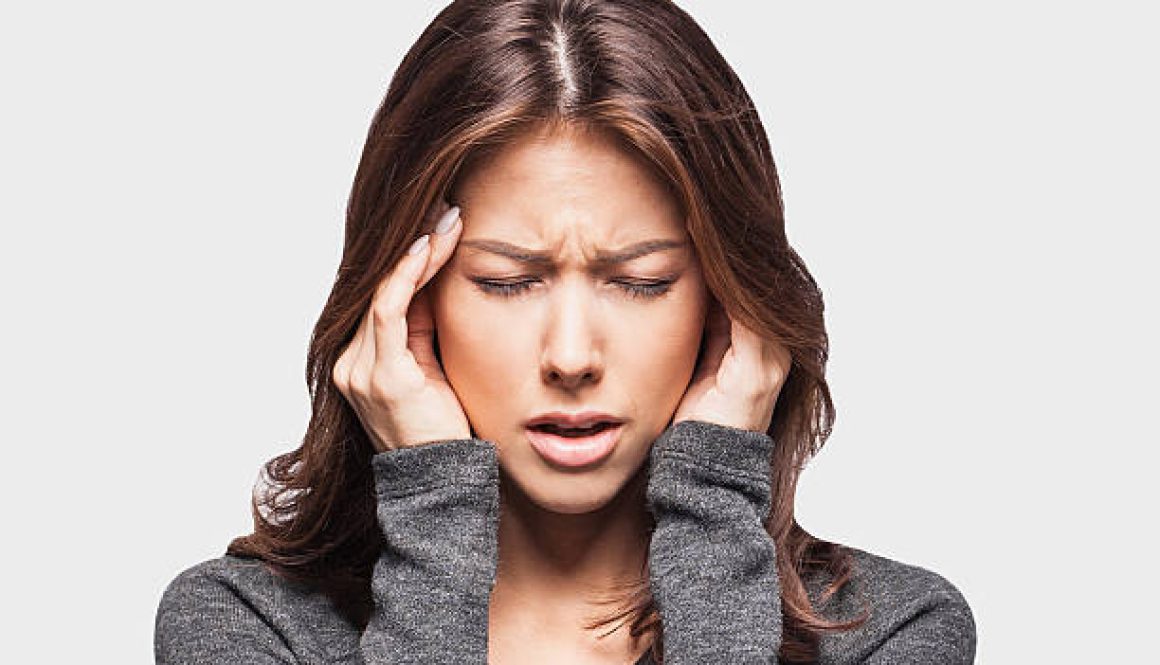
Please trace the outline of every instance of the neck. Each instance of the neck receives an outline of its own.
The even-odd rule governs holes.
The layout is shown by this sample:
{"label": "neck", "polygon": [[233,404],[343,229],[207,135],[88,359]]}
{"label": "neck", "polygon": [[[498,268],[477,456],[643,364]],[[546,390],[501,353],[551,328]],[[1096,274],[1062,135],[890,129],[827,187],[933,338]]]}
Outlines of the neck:
{"label": "neck", "polygon": [[563,514],[547,511],[528,499],[514,484],[501,473],[501,514],[499,524],[499,562],[496,585],[507,599],[522,599],[542,609],[547,605],[574,606],[578,600],[620,596],[623,585],[641,580],[644,573],[652,520],[645,507],[644,488],[645,475],[643,467],[609,503],[595,511],[581,514]]}

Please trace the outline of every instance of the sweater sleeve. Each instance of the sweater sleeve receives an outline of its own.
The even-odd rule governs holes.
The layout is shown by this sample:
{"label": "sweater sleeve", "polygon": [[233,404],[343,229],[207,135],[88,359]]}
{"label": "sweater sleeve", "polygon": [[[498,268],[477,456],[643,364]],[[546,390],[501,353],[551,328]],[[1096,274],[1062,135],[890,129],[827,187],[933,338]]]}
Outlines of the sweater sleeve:
{"label": "sweater sleeve", "polygon": [[486,664],[488,651],[488,611],[498,558],[499,481],[496,449],[490,442],[475,438],[444,441],[379,453],[372,458],[377,504],[377,517],[385,542],[374,568],[371,586],[375,609],[359,642],[363,658],[369,665],[436,664]]}
{"label": "sweater sleeve", "polygon": [[762,525],[771,505],[769,468],[774,442],[767,434],[690,419],[673,424],[657,439],[651,452],[647,502],[656,523],[649,550],[650,587],[661,618],[665,665],[688,665],[715,662],[737,664],[776,663],[781,641],[782,615],[774,542]]}

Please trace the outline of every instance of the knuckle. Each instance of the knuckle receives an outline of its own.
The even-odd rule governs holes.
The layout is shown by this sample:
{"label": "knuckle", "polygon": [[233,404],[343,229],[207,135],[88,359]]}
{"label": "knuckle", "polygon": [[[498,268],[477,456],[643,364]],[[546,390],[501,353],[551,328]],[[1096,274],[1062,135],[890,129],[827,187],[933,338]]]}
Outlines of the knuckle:
{"label": "knuckle", "polygon": [[766,377],[760,375],[751,377],[746,383],[745,388],[745,394],[750,402],[757,403],[761,401],[769,392],[769,388]]}
{"label": "knuckle", "polygon": [[353,368],[350,373],[349,378],[348,388],[351,394],[362,397],[367,393],[366,387],[368,382],[364,372],[359,368]]}
{"label": "knuckle", "polygon": [[384,405],[392,403],[394,396],[392,390],[392,382],[384,377],[381,374],[371,379],[368,386],[368,396],[376,402]]}
{"label": "knuckle", "polygon": [[779,368],[775,368],[765,374],[764,387],[767,392],[775,390],[783,382],[784,374]]}
{"label": "knuckle", "polygon": [[371,313],[376,330],[380,330],[388,326],[392,318],[392,313],[387,298],[384,296],[376,299],[372,306]]}
{"label": "knuckle", "polygon": [[343,351],[336,360],[332,368],[331,373],[332,378],[336,383],[348,383],[349,379],[351,360],[351,349],[348,345]]}

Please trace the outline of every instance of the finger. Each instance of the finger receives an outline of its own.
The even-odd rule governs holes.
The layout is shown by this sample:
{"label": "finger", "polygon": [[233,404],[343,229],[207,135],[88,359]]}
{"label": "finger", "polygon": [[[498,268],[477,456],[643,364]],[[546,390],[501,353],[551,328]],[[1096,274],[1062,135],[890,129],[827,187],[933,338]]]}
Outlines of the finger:
{"label": "finger", "polygon": [[462,230],[462,224],[460,218],[460,210],[458,206],[451,207],[445,201],[441,203],[445,206],[435,223],[434,232],[430,237],[431,247],[431,256],[426,268],[417,285],[417,289],[422,289],[446,263],[454,251]]}
{"label": "finger", "polygon": [[348,382],[349,371],[346,365],[347,350],[345,348],[336,360],[331,371],[331,382],[335,387],[345,398],[349,399],[348,392]]}
{"label": "finger", "polygon": [[765,338],[735,319],[732,324],[732,334],[735,341],[733,351],[740,367],[751,368],[750,372],[758,372],[761,379],[774,386],[780,386],[787,375],[792,358],[787,349],[777,341]]}
{"label": "finger", "polygon": [[365,330],[368,317],[364,314],[353,337],[344,347],[334,365],[332,372],[332,379],[341,392],[349,399],[349,388],[351,371],[359,354],[359,347],[364,337]]}
{"label": "finger", "polygon": [[772,340],[767,340],[767,348],[773,365],[778,376],[776,378],[778,385],[784,383],[791,369],[793,360],[792,355],[788,348],[779,342]]}
{"label": "finger", "polygon": [[443,372],[434,350],[434,325],[429,291],[421,290],[413,300],[407,314],[407,340],[408,349],[428,379],[443,378]]}
{"label": "finger", "polygon": [[763,354],[764,340],[752,330],[736,319],[732,319],[730,335],[732,340],[731,351],[741,366],[755,368],[761,367],[764,360]]}
{"label": "finger", "polygon": [[376,298],[372,308],[372,324],[368,332],[368,340],[374,348],[374,363],[400,358],[407,350],[407,310],[418,288],[418,282],[427,265],[430,254],[430,235],[424,235],[412,245],[411,250],[402,258]]}
{"label": "finger", "polygon": [[[390,319],[399,320],[398,313],[384,313],[384,309],[390,306],[385,303],[397,287],[399,279],[408,280],[414,275],[408,272],[418,268],[409,264],[422,262],[420,258],[431,253],[430,244],[436,235],[428,235],[419,239],[416,243],[420,248],[420,252],[405,255],[387,277],[382,280],[376,289],[368,314],[361,329],[360,344],[357,351],[360,385],[368,391],[379,357],[391,357],[391,352],[380,353],[377,331],[397,327],[398,323],[392,323]],[[454,229],[448,229],[446,224],[441,223],[443,219],[449,217],[448,213],[451,207],[446,201],[442,200],[425,216],[426,220],[445,233]],[[421,288],[421,281],[414,289]]]}
{"label": "finger", "polygon": [[371,308],[369,306],[360,327],[360,333],[357,338],[357,346],[353,347],[353,360],[350,375],[350,384],[352,393],[357,396],[368,395],[375,358],[375,350],[373,342],[374,324]]}

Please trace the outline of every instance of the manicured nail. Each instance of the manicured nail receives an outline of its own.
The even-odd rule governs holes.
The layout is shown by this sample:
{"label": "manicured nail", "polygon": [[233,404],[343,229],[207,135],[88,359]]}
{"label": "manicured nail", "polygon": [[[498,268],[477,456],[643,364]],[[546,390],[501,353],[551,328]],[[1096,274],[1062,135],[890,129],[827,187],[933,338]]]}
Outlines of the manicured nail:
{"label": "manicured nail", "polygon": [[412,244],[408,251],[408,255],[414,255],[422,251],[428,246],[429,234],[424,234]]}
{"label": "manicured nail", "polygon": [[444,234],[450,231],[454,226],[459,216],[459,206],[454,206],[447,210],[443,215],[435,228],[435,233]]}

